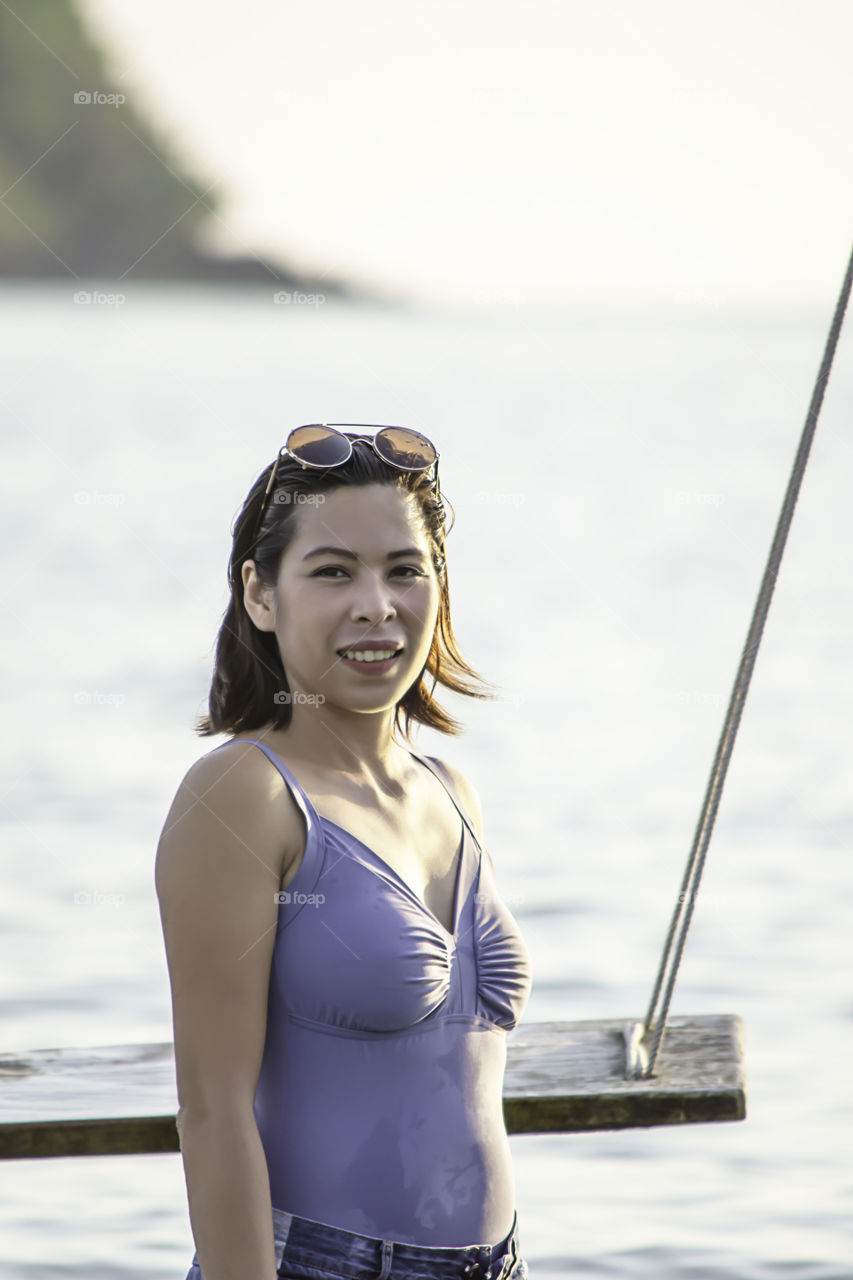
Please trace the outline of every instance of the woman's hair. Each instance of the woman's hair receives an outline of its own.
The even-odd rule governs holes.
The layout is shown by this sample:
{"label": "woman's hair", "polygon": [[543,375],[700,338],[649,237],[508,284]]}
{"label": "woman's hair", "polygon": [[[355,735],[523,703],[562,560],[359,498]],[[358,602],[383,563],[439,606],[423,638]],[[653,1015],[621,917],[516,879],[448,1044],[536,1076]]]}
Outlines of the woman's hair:
{"label": "woman's hair", "polygon": [[[403,472],[384,462],[367,442],[354,444],[352,456],[345,464],[329,469],[306,469],[287,456],[281,458],[257,539],[254,532],[273,464],[267,467],[255,481],[232,529],[233,542],[228,571],[230,596],[217,639],[207,715],[198,718],[195,728],[200,736],[251,731],[271,723],[277,729],[286,729],[291,721],[290,691],[274,633],[258,630],[245,608],[241,566],[250,558],[263,585],[276,584],[282,555],[297,533],[297,512],[313,495],[348,486],[388,484],[415,495],[422,516],[440,589],[438,616],[430,650],[422,672],[397,705],[394,724],[408,739],[412,720],[454,736],[463,729],[432,697],[437,684],[466,696],[489,700],[496,695],[483,690],[498,687],[483,678],[464,660],[457,647],[452,626],[445,557],[445,506],[433,483],[423,472]],[[432,676],[432,687],[427,689],[426,675]]]}

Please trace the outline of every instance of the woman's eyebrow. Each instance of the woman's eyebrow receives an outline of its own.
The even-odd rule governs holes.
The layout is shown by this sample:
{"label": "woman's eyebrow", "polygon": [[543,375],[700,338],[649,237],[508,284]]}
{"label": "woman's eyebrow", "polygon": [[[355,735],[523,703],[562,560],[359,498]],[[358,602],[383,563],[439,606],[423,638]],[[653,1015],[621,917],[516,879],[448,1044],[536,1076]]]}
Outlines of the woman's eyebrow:
{"label": "woman's eyebrow", "polygon": [[[303,556],[304,561],[316,556],[328,554],[355,559],[361,558],[349,548],[329,546],[321,546],[310,551]],[[386,558],[390,560],[405,557],[424,557],[424,552],[417,548],[411,547],[399,550],[388,552]]]}

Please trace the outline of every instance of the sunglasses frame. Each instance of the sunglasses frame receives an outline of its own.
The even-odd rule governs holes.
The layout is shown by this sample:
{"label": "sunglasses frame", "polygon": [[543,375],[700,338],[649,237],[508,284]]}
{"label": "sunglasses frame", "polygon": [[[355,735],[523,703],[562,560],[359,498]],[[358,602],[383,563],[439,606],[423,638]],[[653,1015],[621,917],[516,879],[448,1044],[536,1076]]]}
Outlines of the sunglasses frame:
{"label": "sunglasses frame", "polygon": [[[290,456],[304,469],[329,470],[348,462],[352,456],[354,444],[361,442],[368,442],[381,460],[401,471],[428,472],[433,466],[435,470],[433,481],[437,495],[439,491],[438,478],[438,464],[440,455],[433,442],[412,428],[391,425],[338,423],[309,423],[292,429],[285,443],[279,451],[264,493],[253,539],[254,546],[261,527],[280,462],[283,456]],[[289,442],[295,433],[308,427],[321,427],[335,433],[349,445],[349,454],[338,462],[330,464],[308,463],[290,450]],[[435,458],[424,467],[403,467],[385,458],[376,446],[375,437],[385,430],[397,430],[410,431],[424,439],[434,451]],[[352,440],[339,428],[348,428],[358,431],[372,428],[373,436],[359,436]]]}

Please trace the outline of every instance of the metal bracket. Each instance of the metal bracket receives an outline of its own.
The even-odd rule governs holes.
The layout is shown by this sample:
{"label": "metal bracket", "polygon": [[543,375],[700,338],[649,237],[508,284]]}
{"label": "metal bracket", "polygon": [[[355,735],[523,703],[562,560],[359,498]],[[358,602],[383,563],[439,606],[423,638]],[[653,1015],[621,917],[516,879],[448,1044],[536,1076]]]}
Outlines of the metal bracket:
{"label": "metal bracket", "polygon": [[625,1073],[627,1079],[643,1079],[648,1068],[648,1053],[642,1042],[645,1028],[643,1022],[637,1021],[623,1024],[623,1036],[625,1044]]}

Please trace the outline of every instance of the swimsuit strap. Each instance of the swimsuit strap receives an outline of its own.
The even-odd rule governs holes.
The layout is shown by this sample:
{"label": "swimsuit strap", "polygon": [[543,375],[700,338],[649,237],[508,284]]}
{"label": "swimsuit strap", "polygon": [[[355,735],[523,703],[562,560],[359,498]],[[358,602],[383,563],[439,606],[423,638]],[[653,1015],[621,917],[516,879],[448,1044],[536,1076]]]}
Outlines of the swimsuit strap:
{"label": "swimsuit strap", "polygon": [[462,801],[454,781],[446,767],[437,758],[429,756],[422,756],[410,751],[411,755],[425,765],[438,779],[444,786],[477,844],[480,842],[467,810]]}
{"label": "swimsuit strap", "polygon": [[[409,754],[420,762],[435,775],[445,788],[475,841],[479,846],[479,838],[465,806],[460,797],[456,786],[449,772],[439,759],[429,756],[422,756],[410,750]],[[309,797],[293,774],[276,753],[262,741],[249,739],[238,739],[237,741],[258,746],[271,762],[284,776],[296,793],[295,799],[309,820],[320,821],[320,816],[316,811]],[[223,743],[219,746],[234,745],[231,743]]]}

